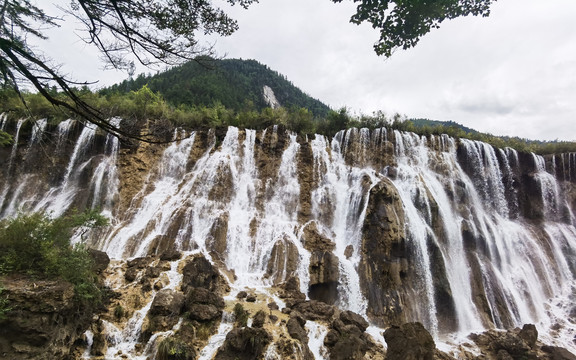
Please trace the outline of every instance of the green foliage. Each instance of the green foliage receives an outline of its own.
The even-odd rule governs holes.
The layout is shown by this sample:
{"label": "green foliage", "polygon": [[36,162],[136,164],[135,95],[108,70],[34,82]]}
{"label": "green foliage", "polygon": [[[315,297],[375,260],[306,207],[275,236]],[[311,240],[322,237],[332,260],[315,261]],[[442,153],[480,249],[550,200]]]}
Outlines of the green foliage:
{"label": "green foliage", "polygon": [[115,306],[114,311],[114,317],[118,320],[122,319],[125,315],[125,310],[122,305],[119,305],[119,304]]}
{"label": "green foliage", "polygon": [[83,213],[74,213],[70,215],[56,218],[51,218],[44,213],[22,214],[15,218],[0,220],[0,274],[20,273],[35,276],[45,276],[49,278],[61,278],[73,284],[75,288],[75,294],[79,300],[91,302],[98,301],[100,297],[100,292],[96,283],[96,276],[93,270],[93,260],[83,244],[71,245],[70,239],[74,232],[105,225],[108,221],[100,215],[94,209]]}
{"label": "green foliage", "polygon": [[0,283],[0,321],[4,320],[6,318],[6,314],[11,311],[10,303],[9,302],[8,298],[4,295],[2,294],[4,290],[3,286]]}
{"label": "green foliage", "polygon": [[234,307],[233,311],[235,318],[235,325],[238,327],[246,327],[250,314],[249,312],[245,310],[242,304],[238,303],[236,303]]}
{"label": "green foliage", "polygon": [[159,343],[157,350],[156,359],[161,360],[186,360],[195,358],[193,349],[189,346],[182,340],[172,336],[165,338]]}
{"label": "green foliage", "polygon": [[9,134],[4,131],[1,131],[0,129],[0,146],[9,146],[13,144],[13,137]]}
{"label": "green foliage", "polygon": [[[445,19],[452,19],[463,16],[474,15],[488,16],[490,12],[490,6],[495,0],[448,0],[424,1],[383,0],[379,1],[365,0],[353,0],[358,4],[356,14],[352,16],[351,22],[358,24],[365,22],[371,23],[373,28],[380,30],[380,39],[374,46],[375,53],[390,57],[396,48],[408,49],[416,45],[421,37],[428,33],[431,29],[438,28]],[[336,3],[342,2],[344,0],[331,0]]]}
{"label": "green foliage", "polygon": [[269,106],[263,98],[263,87],[268,86],[272,88],[278,101],[286,108],[306,108],[315,116],[325,116],[330,109],[326,105],[304,93],[290,82],[282,75],[253,60],[245,60],[233,59],[217,60],[204,58],[199,61],[192,61],[159,74],[152,76],[140,75],[134,79],[128,80],[101,91],[102,95],[120,94],[141,88],[146,85],[153,91],[163,95],[168,103],[175,107],[183,105],[189,108],[200,107],[214,107],[219,104],[226,108],[236,112],[245,113],[252,111],[261,111]]}

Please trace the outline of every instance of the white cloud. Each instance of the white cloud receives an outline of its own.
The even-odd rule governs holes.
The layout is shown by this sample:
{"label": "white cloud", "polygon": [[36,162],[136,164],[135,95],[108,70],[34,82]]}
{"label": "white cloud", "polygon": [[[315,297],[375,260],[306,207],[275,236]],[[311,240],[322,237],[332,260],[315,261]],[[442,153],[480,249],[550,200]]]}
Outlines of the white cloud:
{"label": "white cloud", "polygon": [[[280,72],[306,92],[335,108],[346,105],[355,110],[367,113],[380,109],[389,113],[398,111],[409,116],[455,121],[476,129],[497,134],[543,139],[576,140],[576,128],[573,124],[576,116],[576,60],[576,2],[572,0],[509,0],[495,2],[490,18],[461,18],[443,23],[441,28],[426,35],[414,49],[396,52],[390,60],[376,56],[371,47],[379,35],[368,25],[357,26],[348,22],[356,7],[351,1],[335,4],[329,0],[263,0],[246,10],[233,6],[230,11],[239,22],[240,30],[230,37],[218,39],[216,46],[219,52],[230,57],[253,58]],[[51,38],[53,51],[76,78],[89,80],[100,79],[103,86],[125,79],[127,74],[110,72],[103,73],[92,49],[86,49],[69,31]]]}

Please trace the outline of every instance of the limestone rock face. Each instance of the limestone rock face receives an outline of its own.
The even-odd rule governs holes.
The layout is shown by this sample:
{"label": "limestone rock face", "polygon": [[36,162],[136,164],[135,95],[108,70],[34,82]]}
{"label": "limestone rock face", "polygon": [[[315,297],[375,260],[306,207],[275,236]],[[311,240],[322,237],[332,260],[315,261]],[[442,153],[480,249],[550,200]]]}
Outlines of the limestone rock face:
{"label": "limestone rock face", "polygon": [[70,351],[74,342],[80,338],[84,330],[88,328],[92,315],[92,309],[86,308],[74,301],[74,286],[66,281],[50,280],[36,280],[23,277],[19,278],[2,278],[4,289],[2,296],[7,296],[11,309],[5,320],[0,320],[0,359],[18,360],[23,359],[71,359]]}
{"label": "limestone rock face", "polygon": [[388,347],[386,356],[386,360],[434,360],[435,344],[433,339],[429,332],[425,329],[421,323],[407,323],[400,326],[392,326],[384,332],[384,337]]}
{"label": "limestone rock face", "polygon": [[402,296],[410,286],[411,282],[410,276],[413,275],[410,270],[411,257],[409,246],[406,241],[406,236],[404,230],[404,214],[398,194],[389,180],[384,179],[372,189],[363,228],[362,247],[362,257],[359,270],[361,285],[368,302],[368,314],[376,323],[401,324],[406,317]]}

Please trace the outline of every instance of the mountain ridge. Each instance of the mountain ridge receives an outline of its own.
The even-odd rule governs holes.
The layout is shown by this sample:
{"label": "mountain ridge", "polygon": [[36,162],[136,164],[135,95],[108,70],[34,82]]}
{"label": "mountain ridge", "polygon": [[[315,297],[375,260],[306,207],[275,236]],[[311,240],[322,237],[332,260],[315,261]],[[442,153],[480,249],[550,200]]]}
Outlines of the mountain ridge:
{"label": "mountain ridge", "polygon": [[305,108],[312,112],[316,117],[325,117],[331,109],[327,105],[305,93],[291,82],[284,75],[253,59],[244,60],[240,59],[198,59],[154,75],[147,75],[141,74],[133,79],[129,79],[100,91],[103,94],[128,92],[132,90],[137,90],[146,84],[152,91],[160,93],[169,103],[175,106],[210,106],[217,103],[234,110],[261,110],[267,107],[274,107],[275,103],[271,103],[268,89],[272,89],[273,95],[279,105],[288,108]]}

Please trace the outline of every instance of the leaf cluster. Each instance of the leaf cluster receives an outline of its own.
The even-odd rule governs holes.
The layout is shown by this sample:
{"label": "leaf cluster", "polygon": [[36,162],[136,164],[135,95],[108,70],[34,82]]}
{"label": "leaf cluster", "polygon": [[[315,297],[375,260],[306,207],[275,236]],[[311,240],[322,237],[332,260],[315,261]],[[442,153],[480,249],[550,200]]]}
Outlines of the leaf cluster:
{"label": "leaf cluster", "polygon": [[[390,57],[396,49],[400,48],[405,50],[415,46],[419,41],[421,37],[428,33],[431,29],[438,28],[445,19],[452,19],[463,16],[474,15],[488,16],[490,12],[490,6],[496,0],[437,0],[431,1],[417,0],[413,1],[397,0],[384,0],[380,1],[366,0],[353,0],[357,4],[357,12],[350,18],[352,23],[359,24],[366,22],[370,23],[374,29],[380,29],[380,38],[374,46],[375,53]],[[331,0],[337,4],[344,0]]]}
{"label": "leaf cluster", "polygon": [[83,244],[71,245],[70,240],[75,231],[84,227],[92,228],[107,225],[107,220],[94,210],[89,210],[83,213],[75,213],[53,219],[44,213],[21,214],[14,218],[0,220],[0,274],[4,275],[17,273],[32,276],[52,278],[61,278],[73,284],[77,298],[82,301],[95,302],[100,299],[100,293],[93,268],[93,261],[88,251]]}

